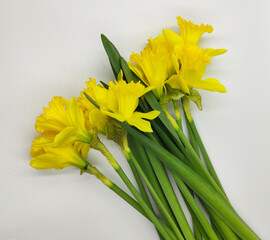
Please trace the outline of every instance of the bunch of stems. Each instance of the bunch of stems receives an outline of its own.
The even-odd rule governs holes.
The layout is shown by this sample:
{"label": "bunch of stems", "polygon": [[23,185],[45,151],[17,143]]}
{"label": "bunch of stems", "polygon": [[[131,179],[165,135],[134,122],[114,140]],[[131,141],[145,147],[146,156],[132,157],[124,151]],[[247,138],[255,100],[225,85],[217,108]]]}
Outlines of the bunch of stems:
{"label": "bunch of stems", "polygon": [[[147,112],[152,109],[160,111],[159,118],[151,121],[153,133],[143,133],[125,123],[114,120],[124,129],[115,141],[119,144],[129,164],[138,186],[134,186],[118,163],[97,137],[91,147],[98,150],[104,155],[131,192],[132,197],[107,178],[95,168],[89,164],[85,172],[95,175],[107,186],[154,224],[161,239],[182,239],[193,240],[208,239],[213,240],[224,239],[232,240],[236,239],[255,240],[260,238],[253,231],[241,218],[232,206],[217,175],[189,110],[185,104],[182,116],[185,121],[181,120],[180,104],[188,99],[173,100],[174,118],[167,109],[167,104],[160,104],[152,92],[148,92],[140,101],[139,106],[141,112]],[[109,58],[115,77],[122,70],[127,81],[139,81],[130,70],[126,62],[120,55],[114,46],[103,34],[102,41]],[[185,204],[180,204],[179,195],[183,199]],[[185,206],[188,210],[188,215],[182,210]],[[187,129],[187,137],[184,133],[183,129]],[[93,99],[86,95],[93,104]],[[172,188],[175,183],[178,189]]]}

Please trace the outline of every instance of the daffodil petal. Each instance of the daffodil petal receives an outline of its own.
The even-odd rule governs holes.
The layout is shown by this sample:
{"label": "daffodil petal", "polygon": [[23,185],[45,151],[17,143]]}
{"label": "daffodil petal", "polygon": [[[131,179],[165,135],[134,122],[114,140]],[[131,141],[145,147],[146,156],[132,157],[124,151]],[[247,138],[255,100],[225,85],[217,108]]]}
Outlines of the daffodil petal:
{"label": "daffodil petal", "polygon": [[83,126],[84,126],[85,121],[84,116],[82,111],[79,107],[75,97],[72,97],[71,101],[70,102],[67,106],[67,114],[68,118],[72,125]]}
{"label": "daffodil petal", "polygon": [[63,162],[63,158],[62,160],[61,157],[53,155],[54,154],[42,154],[44,155],[40,155],[33,158],[30,163],[30,166],[37,169],[47,169],[54,168],[58,170],[62,169],[71,165],[70,164],[69,162]]}
{"label": "daffodil petal", "polygon": [[150,86],[148,87],[147,87],[143,90],[139,96],[140,97],[147,93],[148,92],[156,88],[156,86]]}
{"label": "daffodil petal", "polygon": [[146,119],[151,120],[157,117],[160,113],[161,112],[154,110],[156,111],[151,111],[147,113],[138,112],[134,112],[134,113],[131,118],[126,121],[131,125],[134,126],[140,130],[144,132],[152,132],[152,130],[150,122],[146,120],[143,119]]}
{"label": "daffodil petal", "polygon": [[225,49],[217,49],[207,48],[206,50],[207,52],[211,57],[220,55],[225,53],[228,51]]}
{"label": "daffodil petal", "polygon": [[77,140],[78,129],[75,127],[71,126],[66,128],[65,129],[55,136],[54,142],[53,145],[55,147],[62,147],[71,143]]}
{"label": "daffodil petal", "polygon": [[171,76],[166,82],[166,84],[171,85],[169,86],[175,89],[180,89],[181,87],[180,83],[179,82],[179,78],[177,74],[175,74]]}
{"label": "daffodil petal", "polygon": [[226,92],[226,89],[217,79],[213,78],[209,78],[199,81],[193,83],[193,87],[199,89],[207,90],[210,91],[214,91],[224,93]]}
{"label": "daffodil petal", "polygon": [[184,43],[182,37],[176,33],[168,29],[164,29],[163,32],[163,34],[168,42],[173,46],[179,45],[183,45]]}
{"label": "daffodil petal", "polygon": [[134,126],[143,132],[153,132],[153,130],[152,130],[150,122],[146,120],[139,118],[130,118],[127,122],[132,126]]}
{"label": "daffodil petal", "polygon": [[121,115],[117,113],[113,113],[105,110],[100,109],[102,110],[100,111],[110,117],[114,118],[121,122],[124,122],[126,119]]}
{"label": "daffodil petal", "polygon": [[52,148],[52,147],[47,149],[48,153],[40,155],[33,158],[30,163],[31,166],[37,169],[47,169],[51,168],[60,169],[70,166],[74,166],[82,169],[86,166],[86,162],[78,153],[74,148],[72,145],[70,145],[63,148]]}
{"label": "daffodil petal", "polygon": [[146,78],[144,74],[142,69],[140,68],[142,67],[136,66],[132,63],[128,63],[128,65],[132,72],[134,72],[137,76],[139,78],[147,85],[149,85],[149,83]]}
{"label": "daffodil petal", "polygon": [[182,78],[182,77],[176,74],[175,74],[171,76],[166,82],[169,86],[175,89],[178,89],[185,93],[188,93],[189,95],[190,91],[189,88]]}
{"label": "daffodil petal", "polygon": [[134,112],[133,117],[146,119],[151,120],[155,119],[160,113],[160,111],[154,110],[155,111],[151,111],[146,113],[138,112]]}

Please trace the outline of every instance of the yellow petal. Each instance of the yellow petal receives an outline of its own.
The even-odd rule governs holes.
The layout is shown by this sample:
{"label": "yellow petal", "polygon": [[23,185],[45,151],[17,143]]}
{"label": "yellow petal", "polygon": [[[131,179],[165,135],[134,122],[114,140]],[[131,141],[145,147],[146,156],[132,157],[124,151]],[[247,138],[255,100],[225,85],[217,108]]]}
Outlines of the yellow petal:
{"label": "yellow petal", "polygon": [[54,140],[53,146],[56,147],[62,147],[67,145],[77,140],[78,128],[76,127],[71,126],[66,128],[58,134],[56,136]]}
{"label": "yellow petal", "polygon": [[152,112],[144,113],[138,112],[134,112],[133,116],[129,119],[126,121],[132,126],[134,126],[140,130],[144,132],[152,132],[152,130],[150,122],[143,119],[147,119],[151,120],[157,117],[160,113],[159,111],[150,111]]}
{"label": "yellow petal", "polygon": [[227,50],[225,49],[216,49],[208,48],[205,50],[211,57],[223,54],[227,52]]}
{"label": "yellow petal", "polygon": [[50,148],[48,149],[46,154],[40,155],[33,158],[30,163],[31,166],[38,169],[47,169],[51,168],[60,169],[70,166],[74,166],[82,169],[87,165],[86,161],[75,151],[74,147],[69,145],[69,146],[62,148]]}
{"label": "yellow petal", "polygon": [[107,115],[108,116],[109,116],[116,119],[121,122],[124,122],[126,119],[121,115],[117,113],[107,112],[109,111],[103,110],[101,108],[101,112]]}
{"label": "yellow petal", "polygon": [[145,84],[149,86],[149,83],[145,76],[141,67],[137,65],[136,67],[133,63],[128,63],[128,65],[132,72],[134,72],[136,74],[138,78],[142,80]]}
{"label": "yellow petal", "polygon": [[69,126],[69,122],[66,115],[66,111],[65,107],[68,103],[69,101],[61,97],[54,97],[49,104],[49,108],[45,107],[42,109],[44,109],[44,113],[37,117],[36,123],[35,124],[36,131],[46,135],[48,132],[56,134],[62,130],[67,126]]}
{"label": "yellow petal", "polygon": [[44,148],[47,146],[51,146],[53,141],[53,138],[46,138],[42,136],[38,136],[40,137],[36,137],[34,141],[32,143],[30,154],[33,157],[40,155],[45,154],[45,152]]}
{"label": "yellow petal", "polygon": [[[61,161],[62,159],[51,154],[44,154],[33,158],[30,163],[30,166],[37,169],[47,169],[54,168],[58,170],[63,168],[66,167],[70,166],[71,165],[67,162],[64,162],[64,163]],[[58,163],[61,162],[63,163]]]}
{"label": "yellow petal", "polygon": [[224,93],[226,92],[226,88],[220,83],[219,82],[217,79],[213,78],[209,78],[199,81],[193,83],[193,87],[199,89],[207,90],[210,91],[214,91]]}
{"label": "yellow petal", "polygon": [[184,43],[182,37],[176,33],[168,29],[164,29],[163,32],[163,34],[168,42],[172,45],[170,46],[183,45]]}
{"label": "yellow petal", "polygon": [[139,118],[134,117],[130,118],[127,122],[132,126],[134,126],[140,130],[140,131],[145,132],[153,132],[153,130],[152,130],[150,122],[146,120]]}
{"label": "yellow petal", "polygon": [[97,128],[98,132],[103,134],[105,133],[105,129],[107,125],[108,117],[108,116],[103,113],[99,110],[97,109],[93,109],[89,114],[89,121],[92,127]]}
{"label": "yellow petal", "polygon": [[146,113],[138,112],[134,112],[133,117],[135,116],[137,118],[141,118],[151,120],[155,119],[160,113],[160,111],[154,110],[155,111],[151,111]]}
{"label": "yellow petal", "polygon": [[67,115],[69,120],[71,124],[72,125],[80,127],[84,127],[85,119],[82,111],[79,107],[75,98],[76,97],[72,97],[71,101],[70,102],[67,106]]}
{"label": "yellow petal", "polygon": [[189,94],[190,92],[189,88],[180,75],[181,74],[175,74],[171,76],[166,82],[166,84],[167,84],[171,87],[175,89],[181,90],[182,92],[187,93]]}

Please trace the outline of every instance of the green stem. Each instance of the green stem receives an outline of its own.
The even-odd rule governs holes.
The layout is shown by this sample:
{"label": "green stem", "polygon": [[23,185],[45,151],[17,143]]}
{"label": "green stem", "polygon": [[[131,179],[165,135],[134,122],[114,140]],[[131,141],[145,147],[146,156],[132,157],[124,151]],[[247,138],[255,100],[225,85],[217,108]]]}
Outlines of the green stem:
{"label": "green stem", "polygon": [[[234,233],[216,214],[206,205],[205,206],[205,207],[211,216],[211,219],[212,221],[220,230],[225,238],[225,239],[234,240],[238,240],[237,236]],[[190,116],[188,119],[186,115],[187,114],[185,114],[188,131],[189,133],[190,141],[194,149],[198,154],[199,152],[196,142],[197,138],[195,139],[194,133],[192,130],[192,129],[189,119],[190,121]],[[199,145],[200,147],[200,144]]]}
{"label": "green stem", "polygon": [[165,239],[172,239],[171,235],[170,234],[164,226],[149,207],[145,201],[143,199],[131,182],[122,169],[123,168],[119,168],[117,171],[117,172],[126,185],[142,207],[147,215],[155,225],[158,230],[162,235]]}
{"label": "green stem", "polygon": [[115,184],[114,184],[109,188],[113,191],[119,196],[123,199],[133,207],[145,217],[150,220],[147,216],[145,212],[140,205],[139,205],[137,201],[136,201],[120,188]]}
{"label": "green stem", "polygon": [[189,190],[183,182],[176,174],[172,172],[172,176],[173,176],[176,182],[176,183],[180,190],[183,196],[186,200],[188,202],[189,206],[193,211],[196,216],[200,222],[206,233],[209,237],[212,240],[218,240],[218,238],[212,228],[210,224],[199,207],[197,203],[192,195]]}
{"label": "green stem", "polygon": [[100,151],[107,159],[109,163],[110,163],[121,178],[130,191],[141,206],[150,220],[156,227],[158,230],[166,240],[169,239],[167,240],[175,239],[175,238],[171,233],[160,220],[159,220],[151,209],[145,201],[141,196],[129,179],[124,172],[117,162],[102,142],[97,138],[96,137],[95,142],[92,142],[92,147]]}
{"label": "green stem", "polygon": [[200,136],[195,124],[193,120],[192,119],[189,123],[193,132],[200,149],[203,157],[205,161],[207,167],[210,174],[215,181],[219,187],[223,192],[225,194],[224,188],[223,187],[218,177],[210,159],[205,147]]}
{"label": "green stem", "polygon": [[212,225],[212,227],[215,232],[220,240],[224,240],[224,239],[219,228],[217,227],[215,221]]}
{"label": "green stem", "polygon": [[186,116],[187,115],[185,115],[187,130],[188,128],[188,134],[190,143],[195,151],[196,151],[196,152],[199,157],[199,150],[197,145],[196,140],[193,133],[190,125]]}
{"label": "green stem", "polygon": [[177,134],[181,140],[184,146],[186,147],[192,158],[191,157],[192,162],[191,162],[195,170],[203,177],[210,182],[215,189],[223,195],[226,200],[226,197],[223,192],[216,183],[209,173],[200,160],[200,159],[198,155],[184,134],[182,130],[170,113],[169,113],[167,109],[167,105],[165,101],[161,103],[160,103],[164,112],[166,115],[168,120],[169,120]]}
{"label": "green stem", "polygon": [[191,156],[193,161],[192,163],[194,168],[199,174],[211,183],[211,184],[215,189],[217,191],[227,200],[227,199],[223,192],[216,183],[205,167],[202,163],[198,155],[191,145],[186,137],[183,132],[175,121],[176,120],[172,119],[172,124],[175,129],[176,132],[180,138],[184,145],[187,149]]}
{"label": "green stem", "polygon": [[[136,168],[134,164],[130,159],[129,155],[126,153],[124,149],[122,149],[123,152],[126,157],[127,160],[131,169],[136,182],[139,188],[139,190],[143,198],[148,205],[152,211],[154,211],[153,207],[150,201],[144,186],[138,173]],[[160,239],[162,239],[163,238],[159,231],[157,229]]]}
{"label": "green stem", "polygon": [[195,240],[193,233],[190,227],[182,209],[179,203],[171,184],[166,172],[161,162],[154,156],[152,152],[147,151],[147,153],[154,169],[159,180],[159,182],[168,201],[180,227],[182,231],[185,238],[190,240],[194,239]]}
{"label": "green stem", "polygon": [[130,150],[129,151],[131,159],[142,177],[144,180],[147,186],[153,197],[166,217],[176,235],[179,239],[184,239],[176,224],[173,219],[167,211],[165,207],[163,205],[152,185],[150,182],[142,169],[134,156]]}
{"label": "green stem", "polygon": [[173,100],[173,105],[175,113],[176,121],[179,127],[182,129],[182,125],[181,114],[180,109],[178,104],[178,100]]}
{"label": "green stem", "polygon": [[88,164],[86,170],[82,170],[82,172],[85,172],[95,176],[98,179],[106,186],[116,193],[119,196],[134,208],[144,216],[147,218],[148,218],[139,203],[136,201],[114,183],[109,179],[102,174],[99,170],[90,164]]}
{"label": "green stem", "polygon": [[136,168],[134,164],[130,159],[129,155],[125,153],[125,155],[126,157],[133,174],[140,191],[141,194],[143,198],[151,209],[153,210],[152,205],[150,201],[146,191],[141,180]]}
{"label": "green stem", "polygon": [[239,216],[231,206],[224,198],[224,195],[222,195],[218,192],[201,177],[176,157],[169,152],[161,146],[157,144],[147,137],[135,129],[124,123],[118,121],[114,119],[117,123],[131,134],[146,147],[148,147],[159,159],[165,163],[170,170],[178,174],[181,179],[188,184],[199,197],[209,205],[224,222],[242,238],[249,240],[256,239],[260,239],[247,225]]}
{"label": "green stem", "polygon": [[[166,208],[169,213],[170,213],[171,217],[173,217],[173,214],[162,189],[159,183],[156,175],[153,169],[145,150],[141,144],[139,142],[135,141],[133,137],[129,135],[128,138],[128,144],[130,147],[132,152],[135,156],[135,157],[138,161],[140,160],[139,164],[143,168],[145,173],[150,181],[155,190],[163,204]],[[161,210],[157,204],[157,207],[166,224],[170,225],[166,218]]]}
{"label": "green stem", "polygon": [[217,226],[221,233],[224,237],[225,239],[232,240],[238,240],[238,238],[234,232],[216,215],[209,207],[205,205],[204,207],[206,208],[209,213],[210,217],[211,218],[213,223]]}

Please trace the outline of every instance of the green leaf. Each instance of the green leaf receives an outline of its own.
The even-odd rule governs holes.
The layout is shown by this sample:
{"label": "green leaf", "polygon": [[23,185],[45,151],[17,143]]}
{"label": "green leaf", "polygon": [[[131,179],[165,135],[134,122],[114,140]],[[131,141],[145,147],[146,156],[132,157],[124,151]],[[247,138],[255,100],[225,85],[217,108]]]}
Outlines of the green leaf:
{"label": "green leaf", "polygon": [[103,86],[104,88],[108,89],[109,88],[108,84],[104,83],[106,82],[101,81],[100,82]]}
{"label": "green leaf", "polygon": [[99,109],[100,109],[100,107],[88,94],[84,92],[84,94],[86,97],[93,105]]}
{"label": "green leaf", "polygon": [[132,135],[142,144],[147,148],[153,152],[159,160],[166,164],[169,169],[177,174],[178,177],[188,185],[228,226],[237,234],[243,239],[252,240],[259,240],[260,238],[249,228],[223,196],[219,193],[207,182],[193,170],[185,164],[183,163],[176,157],[161,146],[142,134],[142,133],[126,124],[118,121],[114,119],[117,123]]}
{"label": "green leaf", "polygon": [[116,79],[119,73],[121,68],[120,61],[120,55],[118,51],[111,41],[103,34],[101,34],[101,39],[104,47],[107,54],[113,71]]}
{"label": "green leaf", "polygon": [[120,61],[121,67],[123,71],[125,77],[127,81],[127,82],[131,82],[132,81],[136,82],[134,76],[131,71],[127,63],[123,57],[120,57]]}

